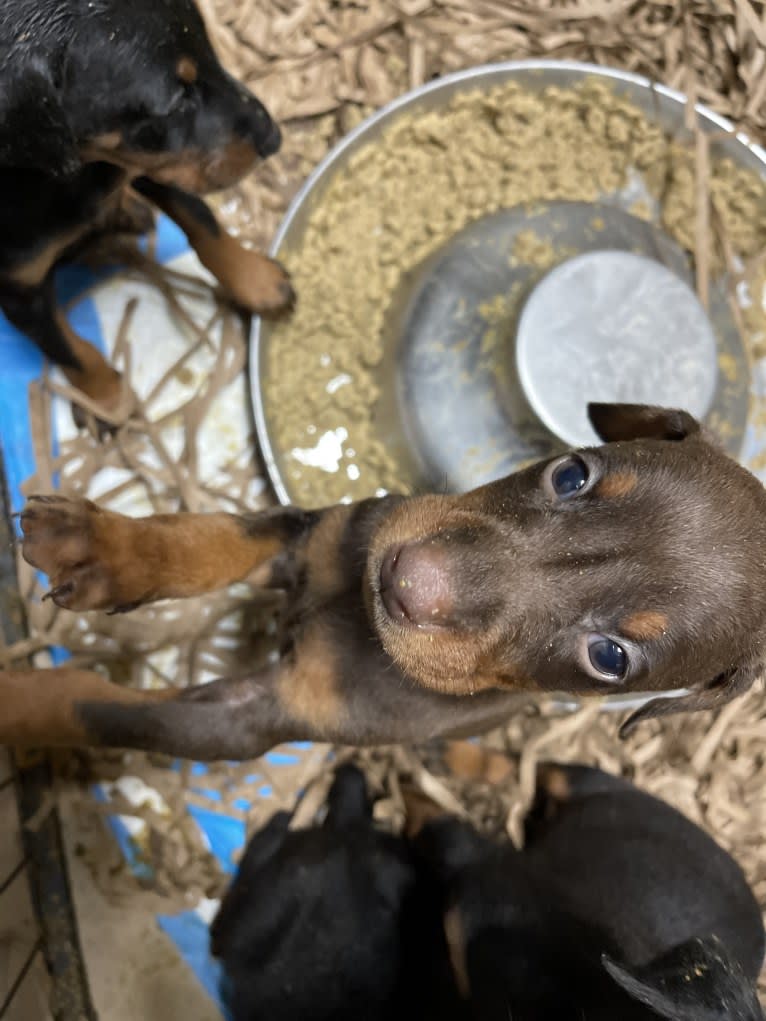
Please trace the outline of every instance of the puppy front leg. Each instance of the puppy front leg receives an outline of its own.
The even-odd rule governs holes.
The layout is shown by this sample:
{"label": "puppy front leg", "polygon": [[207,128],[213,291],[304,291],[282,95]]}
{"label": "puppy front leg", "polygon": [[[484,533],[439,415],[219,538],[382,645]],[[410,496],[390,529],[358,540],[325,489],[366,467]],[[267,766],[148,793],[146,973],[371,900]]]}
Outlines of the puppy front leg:
{"label": "puppy front leg", "polygon": [[[144,691],[126,688],[107,681],[97,673],[64,667],[45,670],[0,670],[0,744],[36,746],[87,746],[134,749],[203,761],[246,760],[258,757],[276,745],[291,740],[322,740],[332,735],[326,724],[340,713],[320,664],[313,660],[312,648],[308,659],[270,666],[246,678],[224,679],[182,690]],[[316,668],[320,674],[320,685],[309,691]]]}
{"label": "puppy front leg", "polygon": [[93,747],[130,748],[205,761],[254,758],[285,739],[279,708],[271,696],[268,682],[223,680],[184,690],[141,691],[113,684],[95,672],[64,668],[0,671],[0,745],[40,747]]}
{"label": "puppy front leg", "polygon": [[203,200],[176,187],[159,183],[142,176],[133,182],[133,187],[152,202],[181,227],[202,263],[219,281],[231,298],[244,309],[256,314],[275,313],[288,309],[294,304],[295,296],[288,274],[279,263],[260,253],[245,248],[223,229],[212,212]]}
{"label": "puppy front leg", "polygon": [[92,743],[83,721],[79,718],[77,708],[79,704],[107,703],[116,706],[150,705],[172,697],[174,692],[170,690],[143,692],[110,683],[96,672],[65,667],[50,669],[0,670],[0,745],[39,747],[78,747]]}
{"label": "puppy front leg", "polygon": [[141,702],[116,701],[107,697],[78,701],[73,711],[84,728],[89,743],[109,747],[127,747],[203,761],[246,760],[258,757],[279,743],[295,740],[331,741],[352,735],[351,714],[343,691],[336,651],[319,623],[312,627],[299,638],[293,651],[281,661],[243,678],[230,678],[188,688],[163,701],[153,697]]}
{"label": "puppy front leg", "polygon": [[0,305],[10,322],[29,337],[54,364],[58,365],[69,382],[108,412],[117,411],[122,395],[121,376],[106,360],[96,347],[79,337],[69,324],[61,310],[56,307],[52,276],[48,275],[39,285],[16,289],[3,286],[0,292]]}
{"label": "puppy front leg", "polygon": [[20,516],[24,537],[22,551],[25,560],[48,575],[51,585],[50,598],[61,607],[77,611],[104,609],[114,611],[127,611],[142,604],[166,598],[186,598],[216,590],[245,578],[256,568],[271,560],[310,531],[320,515],[291,508],[239,516],[224,513],[202,514],[183,513],[135,518],[103,509],[88,500],[51,496],[32,496]]}

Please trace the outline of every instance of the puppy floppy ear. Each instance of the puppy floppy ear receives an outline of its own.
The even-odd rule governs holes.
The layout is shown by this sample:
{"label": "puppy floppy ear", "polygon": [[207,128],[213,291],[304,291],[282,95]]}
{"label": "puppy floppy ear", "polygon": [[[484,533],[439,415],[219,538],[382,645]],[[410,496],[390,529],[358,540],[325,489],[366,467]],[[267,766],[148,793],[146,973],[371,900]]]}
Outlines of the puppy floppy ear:
{"label": "puppy floppy ear", "polygon": [[659,439],[678,441],[700,434],[702,425],[686,411],[652,406],[629,404],[588,403],[588,415],[593,428],[604,442],[626,441],[640,439]]}
{"label": "puppy floppy ear", "polygon": [[630,715],[620,728],[619,732],[620,738],[625,739],[633,732],[638,724],[645,720],[681,712],[690,712],[719,708],[746,692],[762,672],[763,663],[757,662],[735,668],[718,676],[706,685],[683,695],[654,699]]}
{"label": "puppy floppy ear", "polygon": [[42,62],[32,60],[19,67],[7,67],[0,75],[0,168],[13,168],[43,170],[55,176],[68,176],[82,166],[77,146],[58,93],[50,76]]}
{"label": "puppy floppy ear", "polygon": [[644,965],[631,967],[618,963],[607,956],[602,956],[602,965],[611,977],[632,999],[647,1006],[660,1017],[673,1021],[702,1021],[706,1019],[737,1019],[741,1021],[763,1021],[763,1013],[759,1004],[754,983],[746,976],[738,962],[731,958],[725,948],[715,936],[689,940]]}

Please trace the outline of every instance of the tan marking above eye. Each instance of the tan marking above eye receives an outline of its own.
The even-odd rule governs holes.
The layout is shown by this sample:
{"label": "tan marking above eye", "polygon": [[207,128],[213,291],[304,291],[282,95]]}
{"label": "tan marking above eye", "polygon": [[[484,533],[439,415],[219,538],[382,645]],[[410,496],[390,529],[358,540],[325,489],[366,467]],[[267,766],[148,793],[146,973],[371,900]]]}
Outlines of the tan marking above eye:
{"label": "tan marking above eye", "polygon": [[614,472],[603,476],[599,481],[594,488],[595,494],[606,499],[611,499],[623,497],[629,494],[635,487],[638,480],[636,474],[632,472]]}
{"label": "tan marking above eye", "polygon": [[634,612],[619,622],[620,631],[628,637],[638,641],[656,639],[665,634],[668,628],[668,618],[666,614],[660,611],[652,610]]}
{"label": "tan marking above eye", "polygon": [[198,75],[198,67],[195,61],[191,58],[187,56],[182,56],[178,61],[176,65],[176,76],[184,83],[190,85],[196,82]]}

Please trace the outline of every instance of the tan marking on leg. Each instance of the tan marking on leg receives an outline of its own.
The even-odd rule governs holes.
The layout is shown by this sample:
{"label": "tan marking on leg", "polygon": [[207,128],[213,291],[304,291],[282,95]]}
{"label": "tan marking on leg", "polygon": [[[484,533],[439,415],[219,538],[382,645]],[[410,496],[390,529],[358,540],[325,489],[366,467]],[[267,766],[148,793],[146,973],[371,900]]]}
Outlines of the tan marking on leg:
{"label": "tan marking on leg", "polygon": [[622,619],[618,624],[620,631],[628,637],[637,641],[658,639],[666,633],[668,628],[668,618],[665,613],[655,610],[647,610],[636,612]]}
{"label": "tan marking on leg", "polygon": [[140,691],[113,684],[96,672],[63,667],[44,670],[14,670],[0,671],[0,744],[72,747],[89,743],[89,738],[76,714],[76,705],[81,702],[104,702],[131,705],[164,701],[177,694],[174,688],[157,691]]}
{"label": "tan marking on leg", "polygon": [[[209,223],[201,222],[189,209],[169,195],[165,200],[159,197],[154,200],[163,211],[181,227],[202,263],[218,280],[233,300],[242,307],[254,313],[277,312],[292,306],[295,297],[288,275],[279,263],[260,253],[245,248],[218,223],[213,231]],[[199,187],[199,182],[186,181],[176,175],[151,172],[147,175],[158,183],[169,183],[196,194],[206,189]],[[208,167],[206,171],[218,177],[225,172]],[[222,156],[222,166],[228,157]]]}
{"label": "tan marking on leg", "polygon": [[345,706],[339,687],[339,679],[332,644],[316,627],[314,632],[308,634],[301,640],[294,665],[285,668],[280,674],[276,683],[276,690],[281,705],[294,721],[311,727],[315,733],[330,735],[336,732],[346,716]]}
{"label": "tan marking on leg", "polygon": [[246,521],[229,514],[178,514],[133,518],[101,508],[89,501],[47,497],[30,499],[21,517],[24,559],[50,576],[54,600],[60,606],[75,610],[111,609],[169,598],[184,598],[211,592],[246,578],[254,568],[280,551],[284,541],[277,535],[249,535]]}
{"label": "tan marking on leg", "polygon": [[222,513],[208,514],[183,513],[176,515],[159,515],[148,519],[143,528],[143,547],[161,573],[160,589],[162,593],[154,598],[184,598],[216,590],[245,579],[258,566],[283,550],[284,540],[278,535],[249,536],[244,522],[234,515]]}
{"label": "tan marking on leg", "polygon": [[632,492],[636,485],[638,480],[636,475],[631,472],[615,472],[602,477],[594,488],[594,492],[599,496],[605,499],[618,499],[627,495]]}
{"label": "tan marking on leg", "polygon": [[68,322],[62,311],[56,310],[56,321],[80,364],[81,368],[61,366],[61,370],[70,383],[108,411],[113,411],[118,408],[123,391],[121,375],[112,367],[97,348],[77,335]]}
{"label": "tan marking on leg", "polygon": [[458,991],[462,998],[467,999],[471,996],[470,981],[467,966],[466,946],[463,922],[459,907],[453,906],[444,915],[443,924],[450,963]]}
{"label": "tan marking on leg", "polygon": [[[292,305],[294,297],[288,274],[278,262],[256,251],[244,248],[240,243],[221,229],[219,236],[215,237],[199,228],[188,238],[203,265],[216,277],[230,297],[243,308],[254,313],[278,311]],[[185,231],[186,225],[178,223]]]}

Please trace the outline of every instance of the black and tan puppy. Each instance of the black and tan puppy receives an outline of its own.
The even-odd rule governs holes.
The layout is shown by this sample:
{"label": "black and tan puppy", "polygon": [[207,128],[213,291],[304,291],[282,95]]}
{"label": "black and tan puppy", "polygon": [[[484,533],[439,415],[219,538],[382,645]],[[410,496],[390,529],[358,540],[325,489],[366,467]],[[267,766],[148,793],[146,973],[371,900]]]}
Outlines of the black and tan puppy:
{"label": "black and tan puppy", "polygon": [[643,1011],[613,982],[600,961],[604,952],[617,957],[617,948],[601,930],[567,913],[546,890],[544,878],[528,867],[523,855],[507,844],[497,845],[477,833],[469,823],[448,817],[427,823],[415,841],[423,873],[432,872],[441,883],[443,923],[455,983],[462,1001],[463,1017],[468,1021],[618,1021],[649,1021],[650,1015]]}
{"label": "black and tan puppy", "polygon": [[427,822],[416,839],[420,852],[441,881],[445,927],[453,968],[468,1016],[483,1021],[550,1021],[653,1021],[762,1021],[755,984],[764,956],[764,931],[760,910],[737,863],[697,827],[673,809],[629,784],[596,770],[573,766],[546,766],[539,772],[537,805],[527,821],[528,844],[523,853],[486,840],[467,824],[448,818]]}
{"label": "black and tan puppy", "polygon": [[763,1019],[754,988],[763,953],[763,927],[756,903],[736,863],[700,830],[664,804],[598,771],[565,766],[542,769],[536,807],[528,822],[531,844],[523,853],[483,837],[469,824],[432,809],[410,841],[379,833],[374,829],[362,775],[352,767],[341,768],[334,782],[324,825],[289,833],[289,815],[278,814],[252,839],[212,928],[212,949],[223,963],[227,998],[234,1021],[366,1018],[451,1021],[755,1021]]}
{"label": "black and tan puppy", "polygon": [[177,514],[133,519],[84,501],[50,496],[31,498],[22,515],[24,558],[51,578],[51,599],[63,608],[125,610],[153,600],[194,596],[245,578],[287,591],[290,617],[281,661],[243,676],[184,691],[135,691],[108,684],[98,673],[69,669],[0,672],[0,743],[128,746],[199,759],[246,759],[290,739],[314,739],[361,745],[474,734],[499,724],[515,710],[518,693],[562,690],[579,695],[688,689],[650,702],[631,721],[664,713],[720,706],[749,687],[762,669],[766,645],[766,494],[759,481],[710,444],[693,418],[682,412],[633,406],[595,405],[590,414],[606,445],[555,458],[463,495],[391,496],[314,511],[286,508],[253,515]]}
{"label": "black and tan puppy", "polygon": [[331,790],[324,825],[289,832],[290,815],[281,812],[250,840],[237,874],[211,927],[211,950],[223,964],[225,997],[234,1021],[309,1021],[378,1021],[408,1018],[422,1020],[430,995],[438,996],[438,977],[426,962],[439,950],[446,967],[446,958],[438,917],[423,891],[405,842],[375,829],[363,775],[351,765],[339,769]]}
{"label": "black and tan puppy", "polygon": [[65,372],[70,382],[107,410],[119,400],[119,376],[93,347],[74,334],[54,302],[53,275],[54,266],[95,234],[110,230],[147,227],[147,209],[137,196],[142,195],[179,224],[201,260],[235,301],[252,312],[276,311],[291,304],[293,294],[286,273],[272,260],[243,248],[224,231],[199,195],[232,185],[280,147],[280,132],[259,100],[223,70],[213,51],[193,0],[0,0],[0,309]]}

